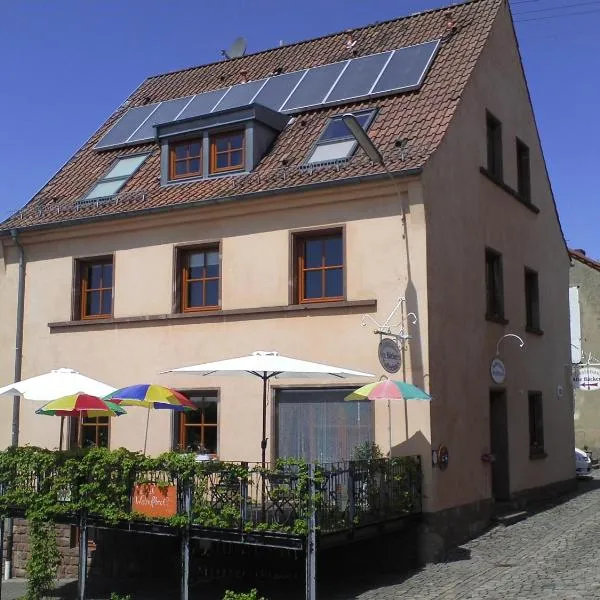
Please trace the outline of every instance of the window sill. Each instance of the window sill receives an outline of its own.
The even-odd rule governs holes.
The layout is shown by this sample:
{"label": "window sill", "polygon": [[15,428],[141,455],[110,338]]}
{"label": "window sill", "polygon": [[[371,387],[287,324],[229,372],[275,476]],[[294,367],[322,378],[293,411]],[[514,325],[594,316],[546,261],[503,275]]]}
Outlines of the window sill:
{"label": "window sill", "polygon": [[487,321],[502,325],[508,325],[509,321],[503,317],[494,315],[487,314],[486,313],[485,318]]}
{"label": "window sill", "polygon": [[542,460],[548,457],[548,454],[542,449],[530,449],[529,459],[532,460]]}
{"label": "window sill", "polygon": [[377,311],[377,300],[373,299],[315,303],[236,309],[198,311],[189,313],[178,313],[111,318],[82,321],[69,321],[48,323],[51,332],[55,332],[79,328],[112,327],[135,325],[141,325],[145,323],[158,324],[165,321],[170,324],[185,323],[191,321],[219,321],[242,320],[246,317],[254,317],[263,315],[265,318],[283,316],[303,316],[306,312],[319,311],[329,311],[338,312],[344,310],[359,310],[370,309],[371,313]]}
{"label": "window sill", "polygon": [[542,329],[535,327],[529,326],[525,326],[525,331],[529,333],[541,336],[544,335],[544,331]]}
{"label": "window sill", "polygon": [[516,191],[487,170],[486,168],[480,166],[480,172],[489,180],[501,188],[515,199],[524,206],[536,214],[540,213],[540,209],[533,204],[528,200],[524,198]]}

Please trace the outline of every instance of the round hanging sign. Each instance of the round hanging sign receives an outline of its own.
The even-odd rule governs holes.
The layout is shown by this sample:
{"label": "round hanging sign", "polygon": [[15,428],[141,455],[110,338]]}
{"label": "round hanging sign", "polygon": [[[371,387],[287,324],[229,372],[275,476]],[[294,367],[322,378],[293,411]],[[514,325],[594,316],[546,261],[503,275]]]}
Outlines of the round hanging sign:
{"label": "round hanging sign", "polygon": [[378,352],[379,362],[386,372],[391,373],[396,373],[400,369],[401,363],[401,352],[397,343],[392,338],[382,338],[379,343]]}
{"label": "round hanging sign", "polygon": [[503,362],[500,358],[496,357],[492,360],[490,367],[490,374],[492,379],[494,383],[499,384],[504,383],[506,376],[506,370],[505,366]]}

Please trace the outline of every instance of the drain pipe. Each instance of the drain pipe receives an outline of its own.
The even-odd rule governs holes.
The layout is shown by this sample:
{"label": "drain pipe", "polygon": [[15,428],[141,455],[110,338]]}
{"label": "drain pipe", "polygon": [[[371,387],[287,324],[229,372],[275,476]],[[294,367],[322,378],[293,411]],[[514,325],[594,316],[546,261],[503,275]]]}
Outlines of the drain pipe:
{"label": "drain pipe", "polygon": [[[18,251],[19,261],[16,324],[15,349],[14,370],[14,381],[17,382],[21,380],[22,376],[22,358],[23,336],[24,312],[25,280],[25,255],[23,247],[19,241],[17,229],[11,229],[10,232],[11,237]],[[6,557],[4,565],[4,579],[7,580],[11,577],[14,537],[13,539],[14,527],[13,518],[7,519],[7,534]],[[16,395],[13,398],[12,425],[11,446],[18,447],[19,439],[20,407],[20,396]]]}

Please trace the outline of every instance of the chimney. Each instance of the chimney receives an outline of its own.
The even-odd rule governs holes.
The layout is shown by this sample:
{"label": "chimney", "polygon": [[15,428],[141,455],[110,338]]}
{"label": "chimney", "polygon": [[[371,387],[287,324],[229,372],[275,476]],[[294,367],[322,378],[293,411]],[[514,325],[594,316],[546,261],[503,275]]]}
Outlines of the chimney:
{"label": "chimney", "polygon": [[247,83],[248,81],[248,71],[246,70],[241,70],[240,73],[240,83]]}

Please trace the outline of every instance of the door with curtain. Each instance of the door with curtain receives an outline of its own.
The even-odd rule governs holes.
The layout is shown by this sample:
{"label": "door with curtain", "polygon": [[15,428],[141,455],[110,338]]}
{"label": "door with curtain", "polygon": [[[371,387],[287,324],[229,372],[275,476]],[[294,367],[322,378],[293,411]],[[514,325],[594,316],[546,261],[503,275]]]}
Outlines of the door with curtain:
{"label": "door with curtain", "polygon": [[351,459],[354,448],[360,444],[374,439],[373,416],[372,401],[345,401],[344,397],[356,387],[350,388],[311,388],[281,389],[276,391],[277,457],[303,457],[306,461],[332,462]]}

